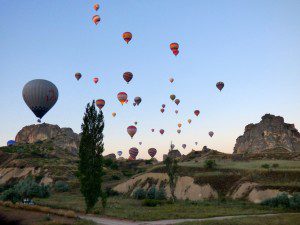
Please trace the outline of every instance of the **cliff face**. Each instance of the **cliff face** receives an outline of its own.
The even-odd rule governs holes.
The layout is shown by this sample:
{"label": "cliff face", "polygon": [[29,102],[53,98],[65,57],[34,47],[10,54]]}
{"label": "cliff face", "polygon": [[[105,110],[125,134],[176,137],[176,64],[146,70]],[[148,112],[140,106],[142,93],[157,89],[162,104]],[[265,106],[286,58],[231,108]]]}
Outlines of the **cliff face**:
{"label": "cliff face", "polygon": [[279,148],[287,150],[289,152],[296,153],[300,153],[300,135],[298,131],[293,124],[289,124],[285,123],[283,118],[279,116],[275,116],[270,114],[267,114],[262,117],[260,122],[256,124],[250,124],[245,127],[245,130],[243,135],[237,138],[233,153],[236,154],[260,153],[266,150],[274,149]]}
{"label": "cliff face", "polygon": [[19,131],[15,138],[16,142],[21,144],[26,143],[35,143],[37,142],[51,140],[53,143],[54,147],[57,147],[69,150],[72,154],[77,154],[79,146],[80,139],[80,135],[74,133],[72,129],[70,128],[61,128],[58,126],[44,123],[44,124],[26,126]]}

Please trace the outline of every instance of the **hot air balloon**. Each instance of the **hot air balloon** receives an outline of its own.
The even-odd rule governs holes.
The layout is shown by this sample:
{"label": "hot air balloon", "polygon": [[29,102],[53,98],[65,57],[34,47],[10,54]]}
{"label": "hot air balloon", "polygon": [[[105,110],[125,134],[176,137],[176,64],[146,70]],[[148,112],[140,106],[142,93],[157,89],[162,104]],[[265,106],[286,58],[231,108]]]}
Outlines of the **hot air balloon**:
{"label": "hot air balloon", "polygon": [[154,132],[154,129],[152,127],[151,131]]}
{"label": "hot air balloon", "polygon": [[178,110],[175,110],[175,113],[178,114]]}
{"label": "hot air balloon", "polygon": [[100,21],[100,16],[98,15],[94,15],[92,19],[96,26]]}
{"label": "hot air balloon", "polygon": [[134,101],[138,106],[141,102],[143,100],[139,97],[136,97],[135,96]]}
{"label": "hot air balloon", "polygon": [[94,6],[93,7],[95,11],[98,11],[99,7],[99,4],[94,4]]}
{"label": "hot air balloon", "polygon": [[125,92],[119,92],[117,96],[118,99],[122,105],[126,102],[128,96],[127,95]]}
{"label": "hot air balloon", "polygon": [[159,129],[161,130],[159,131],[162,136],[164,134],[164,130],[163,129]]}
{"label": "hot air balloon", "polygon": [[127,129],[128,134],[131,136],[132,139],[133,137],[137,131],[137,128],[134,126],[129,126]]}
{"label": "hot air balloon", "polygon": [[175,147],[175,145],[173,144],[171,144],[171,149],[172,151]]}
{"label": "hot air balloon", "polygon": [[135,159],[139,152],[139,150],[137,148],[133,147],[129,149],[129,154],[131,157]]}
{"label": "hot air balloon", "polygon": [[179,130],[178,128],[177,133],[180,134],[181,132],[180,128]]}
{"label": "hot air balloon", "polygon": [[123,38],[127,44],[129,43],[132,38],[132,34],[129,32],[124,32],[122,36],[123,36]]}
{"label": "hot air balloon", "polygon": [[7,143],[7,147],[8,145],[9,147],[15,145],[17,143],[13,140],[9,140]]}
{"label": "hot air balloon", "polygon": [[174,80],[174,78],[169,78],[169,80],[172,84]]}
{"label": "hot air balloon", "polygon": [[36,79],[29,82],[24,86],[22,94],[24,100],[27,105],[36,116],[37,118],[42,119],[43,116],[54,106],[57,101],[59,93],[57,88],[54,84],[49,81],[40,79]]}
{"label": "hot air balloon", "polygon": [[139,123],[136,121],[133,123],[136,125]]}
{"label": "hot air balloon", "polygon": [[120,150],[118,151],[117,152],[118,156],[120,157],[122,155],[122,151]]}
{"label": "hot air balloon", "polygon": [[133,103],[133,106],[136,106],[136,103]]}
{"label": "hot air balloon", "polygon": [[198,145],[198,142],[195,142],[195,145]]}
{"label": "hot air balloon", "polygon": [[166,105],[164,104],[162,104],[162,108],[165,108]]}
{"label": "hot air balloon", "polygon": [[94,78],[93,79],[94,83],[97,84],[99,80],[100,79],[96,77]]}
{"label": "hot air balloon", "polygon": [[128,160],[130,161],[134,161],[136,159],[131,156],[129,156]]}
{"label": "hot air balloon", "polygon": [[150,148],[148,151],[148,153],[152,159],[156,154],[157,152],[158,151],[154,148]]}
{"label": "hot air balloon", "polygon": [[173,94],[172,95],[171,93],[170,98],[173,102],[176,97],[174,94]]}
{"label": "hot air balloon", "polygon": [[128,98],[125,102],[127,104],[129,102]]}
{"label": "hot air balloon", "polygon": [[182,124],[180,123],[178,123],[178,127],[181,128]]}
{"label": "hot air balloon", "polygon": [[75,75],[75,78],[78,80],[80,80],[82,76],[81,73],[77,72]]}
{"label": "hot air balloon", "polygon": [[188,120],[189,125],[192,121],[191,119],[188,119]]}
{"label": "hot air balloon", "polygon": [[194,113],[197,117],[200,113],[200,111],[199,110],[195,110]]}
{"label": "hot air balloon", "polygon": [[101,110],[104,106],[105,104],[105,100],[101,99],[98,99],[96,102],[97,107]]}
{"label": "hot air balloon", "polygon": [[142,142],[139,142],[139,145],[142,145]]}
{"label": "hot air balloon", "polygon": [[114,113],[113,111],[112,116],[115,117],[116,115],[115,111]]}
{"label": "hot air balloon", "polygon": [[211,138],[214,134],[214,132],[212,131],[211,132],[210,130],[209,135]]}
{"label": "hot air balloon", "polygon": [[128,83],[132,80],[133,76],[134,75],[130,72],[125,72],[123,75],[123,79]]}
{"label": "hot air balloon", "polygon": [[218,82],[216,85],[217,88],[221,91],[224,87],[224,83],[222,82]]}
{"label": "hot air balloon", "polygon": [[186,147],[186,144],[182,144],[182,146],[185,150]]}
{"label": "hot air balloon", "polygon": [[179,44],[177,43],[171,43],[170,46],[170,48],[174,55],[177,55],[179,51],[178,48],[179,50]]}
{"label": "hot air balloon", "polygon": [[173,53],[176,57],[179,53],[179,50],[174,50]]}
{"label": "hot air balloon", "polygon": [[163,108],[159,110],[162,112],[160,113],[164,113],[165,110]]}
{"label": "hot air balloon", "polygon": [[180,100],[179,99],[175,99],[175,103],[178,105],[180,102]]}

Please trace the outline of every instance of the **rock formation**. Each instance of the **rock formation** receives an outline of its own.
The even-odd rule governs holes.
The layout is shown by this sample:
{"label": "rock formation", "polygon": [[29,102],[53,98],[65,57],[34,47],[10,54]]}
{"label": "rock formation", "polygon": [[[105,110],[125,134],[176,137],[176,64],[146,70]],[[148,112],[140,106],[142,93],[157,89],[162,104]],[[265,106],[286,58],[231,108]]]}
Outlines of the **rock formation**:
{"label": "rock formation", "polygon": [[179,150],[171,150],[167,153],[169,154],[164,154],[163,156],[163,160],[164,160],[169,156],[171,158],[178,159],[182,156]]}
{"label": "rock formation", "polygon": [[18,133],[15,138],[16,142],[21,144],[28,143],[33,143],[45,141],[52,141],[54,147],[56,147],[69,150],[72,154],[77,154],[79,146],[80,139],[80,135],[74,133],[72,129],[70,128],[61,128],[57,125],[53,125],[44,123],[43,124],[33,125],[27,126],[21,129]]}
{"label": "rock formation", "polygon": [[245,127],[245,130],[243,135],[237,138],[233,154],[252,154],[261,153],[267,150],[277,149],[277,148],[286,150],[287,152],[296,153],[300,153],[300,135],[298,131],[293,124],[289,124],[285,123],[283,118],[279,116],[275,116],[270,114],[267,114],[262,117],[260,122],[256,124],[250,124]]}

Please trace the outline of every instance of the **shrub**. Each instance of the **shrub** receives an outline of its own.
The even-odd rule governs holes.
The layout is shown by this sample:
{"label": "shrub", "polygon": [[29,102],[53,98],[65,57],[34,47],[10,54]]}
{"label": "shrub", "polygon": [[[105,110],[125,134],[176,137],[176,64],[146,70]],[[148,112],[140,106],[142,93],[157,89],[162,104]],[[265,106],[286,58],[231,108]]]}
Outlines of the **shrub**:
{"label": "shrub", "polygon": [[162,186],[157,192],[156,195],[156,199],[159,200],[166,200],[167,198],[165,190]]}
{"label": "shrub", "polygon": [[147,194],[145,190],[143,188],[139,188],[135,190],[133,194],[133,197],[136,199],[145,199]]}
{"label": "shrub", "polygon": [[121,179],[119,175],[113,174],[111,177],[112,180],[120,180]]}
{"label": "shrub", "polygon": [[279,194],[279,195],[273,198],[269,199],[266,200],[261,203],[261,204],[265,206],[276,207],[290,208],[290,200],[287,194],[285,193],[281,194]]}
{"label": "shrub", "polygon": [[65,192],[69,191],[69,187],[68,183],[67,183],[63,181],[56,181],[54,187],[55,191],[60,192]]}
{"label": "shrub", "polygon": [[290,208],[298,210],[300,210],[300,193],[295,193],[290,199]]}
{"label": "shrub", "polygon": [[208,159],[210,160],[205,160],[204,165],[205,168],[208,169],[212,169],[216,168],[217,164],[216,164],[215,160]]}
{"label": "shrub", "polygon": [[5,191],[1,194],[0,199],[2,201],[10,201],[14,203],[19,202],[17,201],[21,201],[21,196],[16,192],[14,188],[11,188]]}
{"label": "shrub", "polygon": [[107,196],[109,197],[110,196],[117,196],[120,194],[118,192],[114,190],[110,187],[106,187],[105,191]]}
{"label": "shrub", "polygon": [[161,201],[154,199],[144,199],[142,204],[143,206],[154,207],[161,204]]}
{"label": "shrub", "polygon": [[148,190],[147,195],[147,199],[156,199],[157,194],[157,190],[155,186],[153,186]]}
{"label": "shrub", "polygon": [[262,164],[261,167],[265,169],[269,169],[270,167],[270,165],[268,164]]}
{"label": "shrub", "polygon": [[118,165],[114,160],[110,158],[106,158],[105,160],[104,158],[104,164],[105,166],[114,170],[117,170],[118,169]]}

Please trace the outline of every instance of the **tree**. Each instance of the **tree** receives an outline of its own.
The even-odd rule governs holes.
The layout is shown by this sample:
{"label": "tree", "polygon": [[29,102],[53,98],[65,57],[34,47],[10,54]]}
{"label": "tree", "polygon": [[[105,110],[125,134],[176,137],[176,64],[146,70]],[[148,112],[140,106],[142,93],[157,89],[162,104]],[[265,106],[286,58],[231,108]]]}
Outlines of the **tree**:
{"label": "tree", "polygon": [[83,119],[83,123],[81,127],[82,131],[82,135],[80,143],[79,152],[79,162],[78,171],[80,183],[81,185],[80,190],[83,195],[85,199],[86,207],[86,212],[90,212],[98,201],[98,198],[102,196],[101,185],[102,187],[103,165],[103,156],[102,154],[104,150],[103,142],[103,138],[104,120],[102,110],[98,113],[95,107],[95,101],[93,101],[92,104],[88,103]]}
{"label": "tree", "polygon": [[[176,159],[171,157],[168,155],[164,161],[169,179],[169,182],[171,193],[173,203],[176,199],[175,192],[176,184],[178,176],[178,166],[177,161]],[[171,142],[171,148],[169,149],[173,150],[174,146]]]}

